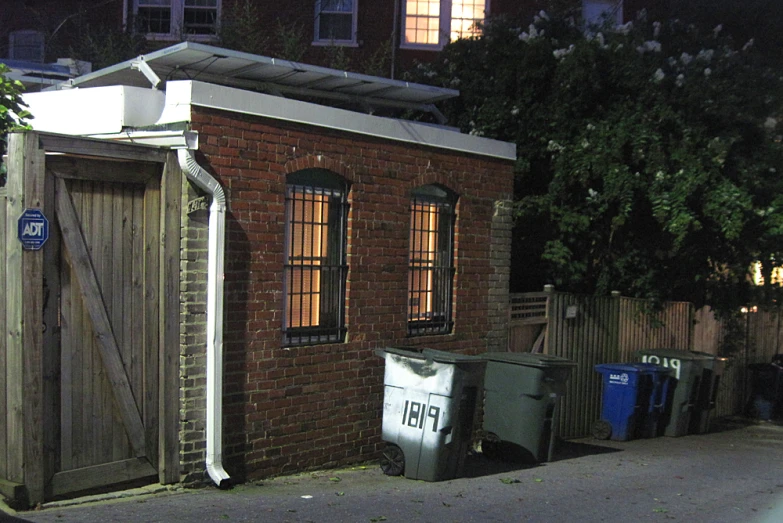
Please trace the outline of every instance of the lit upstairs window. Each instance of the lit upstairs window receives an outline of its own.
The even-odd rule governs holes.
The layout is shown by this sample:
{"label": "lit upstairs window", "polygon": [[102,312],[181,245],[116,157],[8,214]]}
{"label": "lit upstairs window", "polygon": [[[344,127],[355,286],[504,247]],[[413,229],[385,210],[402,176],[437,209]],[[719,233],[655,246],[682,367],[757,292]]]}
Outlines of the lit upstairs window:
{"label": "lit upstairs window", "polygon": [[357,5],[359,0],[317,0],[315,4],[315,19],[314,42],[329,45],[335,44],[339,45],[356,44]]}
{"label": "lit upstairs window", "polygon": [[153,39],[177,39],[181,38],[210,39],[217,34],[221,4],[221,0],[134,0],[135,29]]}
{"label": "lit upstairs window", "polygon": [[428,49],[441,49],[447,42],[462,38],[466,38],[480,34],[479,24],[483,22],[488,8],[488,0],[408,0],[404,3],[403,24],[403,35],[402,47]]}

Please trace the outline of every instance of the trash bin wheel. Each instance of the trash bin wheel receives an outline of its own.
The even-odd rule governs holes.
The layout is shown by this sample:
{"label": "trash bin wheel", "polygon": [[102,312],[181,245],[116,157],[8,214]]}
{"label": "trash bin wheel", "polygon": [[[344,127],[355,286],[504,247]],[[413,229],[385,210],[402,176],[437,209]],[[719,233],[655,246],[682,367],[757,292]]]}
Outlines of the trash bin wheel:
{"label": "trash bin wheel", "polygon": [[612,428],[610,423],[604,420],[598,420],[593,423],[592,430],[592,434],[594,438],[598,439],[605,440],[610,438],[612,432]]}
{"label": "trash bin wheel", "polygon": [[483,439],[481,442],[481,448],[482,454],[486,457],[491,460],[497,460],[501,458],[500,444],[500,440]]}
{"label": "trash bin wheel", "polygon": [[392,444],[387,444],[383,451],[380,462],[380,466],[384,474],[391,476],[399,476],[404,472],[405,462],[404,454],[402,450],[399,446]]}

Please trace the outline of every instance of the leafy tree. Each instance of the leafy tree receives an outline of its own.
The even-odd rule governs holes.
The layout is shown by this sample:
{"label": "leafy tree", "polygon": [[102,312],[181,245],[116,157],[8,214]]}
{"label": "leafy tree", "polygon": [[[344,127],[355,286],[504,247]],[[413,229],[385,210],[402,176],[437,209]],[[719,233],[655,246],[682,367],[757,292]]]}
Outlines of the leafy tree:
{"label": "leafy tree", "polygon": [[432,64],[419,66],[410,75],[415,80],[459,89],[462,95],[443,108],[451,123],[472,134],[515,142],[518,146],[516,189],[517,222],[511,286],[517,291],[538,290],[547,282],[575,292],[602,293],[618,289],[626,295],[662,300],[681,299],[726,308],[749,299],[748,268],[754,260],[760,260],[766,272],[783,261],[783,190],[779,123],[781,77],[758,64],[752,43],[735,43],[719,26],[706,32],[680,21],[652,22],[643,19],[615,28],[593,28],[586,32],[570,18],[551,18],[542,12],[527,28],[517,20],[502,18],[487,21],[482,37],[450,43]]}
{"label": "leafy tree", "polygon": [[8,79],[6,75],[9,71],[8,67],[4,64],[0,64],[0,187],[5,185],[6,179],[6,166],[3,160],[6,150],[6,136],[8,132],[24,126],[24,119],[32,118],[20,98],[23,87],[21,83],[15,80]]}

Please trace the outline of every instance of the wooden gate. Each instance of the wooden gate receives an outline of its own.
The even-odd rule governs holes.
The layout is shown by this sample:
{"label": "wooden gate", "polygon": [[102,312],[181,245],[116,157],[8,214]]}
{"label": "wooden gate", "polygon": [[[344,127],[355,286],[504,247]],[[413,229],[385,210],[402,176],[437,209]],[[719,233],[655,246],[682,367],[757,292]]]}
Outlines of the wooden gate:
{"label": "wooden gate", "polygon": [[[24,208],[40,208],[50,220],[50,238],[41,251],[22,251],[16,242],[5,242],[10,275],[18,249],[22,284],[8,283],[7,308],[14,300],[22,307],[22,337],[7,339],[9,355],[18,349],[23,369],[16,380],[7,372],[8,401],[22,402],[21,430],[9,426],[9,431],[20,431],[25,458],[21,473],[11,466],[4,479],[23,484],[27,503],[36,503],[55,496],[147,478],[151,481],[171,482],[178,481],[178,279],[181,176],[174,154],[160,149],[31,133],[13,136],[9,146],[9,208],[6,216],[18,216]],[[8,434],[8,452],[20,435]],[[25,328],[28,322],[38,323],[40,331]]]}

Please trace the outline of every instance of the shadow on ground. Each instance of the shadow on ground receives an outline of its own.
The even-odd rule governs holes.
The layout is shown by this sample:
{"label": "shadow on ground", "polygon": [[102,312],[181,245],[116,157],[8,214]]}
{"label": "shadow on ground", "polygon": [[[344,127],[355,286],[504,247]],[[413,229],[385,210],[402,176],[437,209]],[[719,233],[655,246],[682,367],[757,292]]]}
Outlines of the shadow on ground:
{"label": "shadow on ground", "polygon": [[[481,452],[471,452],[466,459],[463,475],[465,477],[477,477],[497,474],[520,470],[535,468],[547,464],[537,462],[531,453],[522,447],[508,442],[501,442],[493,451],[491,458]],[[552,461],[558,461],[592,455],[616,452],[621,452],[621,449],[575,441],[558,441],[554,449]]]}

